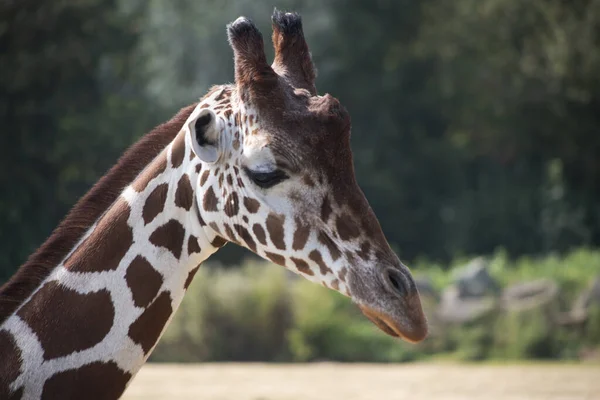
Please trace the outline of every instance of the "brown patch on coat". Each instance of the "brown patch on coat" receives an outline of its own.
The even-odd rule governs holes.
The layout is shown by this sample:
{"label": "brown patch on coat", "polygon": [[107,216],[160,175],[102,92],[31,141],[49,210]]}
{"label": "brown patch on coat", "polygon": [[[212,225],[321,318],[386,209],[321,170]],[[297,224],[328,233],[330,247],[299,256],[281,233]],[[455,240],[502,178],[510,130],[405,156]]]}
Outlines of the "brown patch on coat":
{"label": "brown patch on coat", "polygon": [[165,224],[159,227],[151,234],[149,239],[152,244],[159,247],[163,247],[170,251],[175,257],[175,258],[179,260],[182,250],[185,230],[179,221],[172,219]]}
{"label": "brown patch on coat", "polygon": [[348,272],[348,269],[345,267],[343,267],[340,272],[339,277],[339,278],[342,282],[346,282],[346,276]]}
{"label": "brown patch on coat", "polygon": [[325,275],[329,273],[332,273],[332,271],[323,261],[321,253],[317,250],[312,250],[309,255],[309,258],[313,261],[318,265],[320,269],[321,275]]}
{"label": "brown patch on coat", "polygon": [[228,217],[232,217],[238,214],[239,210],[239,201],[238,196],[236,192],[232,192],[227,198],[226,202],[223,208],[225,213]]}
{"label": "brown patch on coat", "polygon": [[99,272],[113,270],[117,269],[120,262],[130,248],[133,242],[133,230],[127,223],[130,213],[130,207],[123,198],[119,198],[106,214],[101,219],[93,231],[77,248],[64,263],[65,268],[74,272]]}
{"label": "brown patch on coat", "polygon": [[257,250],[255,241],[254,240],[246,228],[241,225],[237,224],[234,224],[234,228],[240,237],[246,244],[251,251],[256,252],[256,249]]}
{"label": "brown patch on coat", "polygon": [[214,100],[216,102],[218,102],[222,100],[227,99],[231,93],[231,89],[229,87],[225,86],[214,86],[211,88],[211,92],[215,93],[217,90],[221,90]]}
{"label": "brown patch on coat", "polygon": [[120,398],[126,388],[127,384],[132,377],[131,374],[120,369],[115,362],[111,361],[107,363],[97,361],[74,369],[58,372],[47,380],[44,385],[41,400],[60,399],[87,399],[92,400],[115,399]]}
{"label": "brown patch on coat", "polygon": [[335,279],[331,282],[330,287],[335,290],[339,290],[339,283],[338,279]]}
{"label": "brown patch on coat", "polygon": [[198,203],[197,198],[194,198],[193,204],[196,216],[197,217],[199,222],[202,227],[206,226],[206,223],[202,217],[201,214]]}
{"label": "brown patch on coat", "polygon": [[209,227],[214,230],[217,234],[221,234],[221,231],[217,223],[213,221],[209,223]]}
{"label": "brown patch on coat", "polygon": [[182,164],[185,154],[186,149],[185,142],[185,135],[180,133],[173,142],[171,154],[171,162],[173,168],[177,168]]}
{"label": "brown patch on coat", "polygon": [[201,249],[198,243],[198,239],[194,236],[190,235],[188,239],[188,243],[187,247],[188,251],[188,255],[190,255],[194,253],[200,253]]}
{"label": "brown patch on coat", "polygon": [[179,180],[175,195],[175,205],[189,211],[191,208],[193,201],[193,192],[189,177],[186,173]]}
{"label": "brown patch on coat", "polygon": [[6,331],[0,330],[0,352],[2,355],[2,360],[0,363],[0,399],[7,399],[15,394],[10,389],[10,384],[20,375],[21,369],[21,351],[18,347],[12,335]]}
{"label": "brown patch on coat", "polygon": [[202,174],[200,180],[200,186],[204,186],[207,180],[210,175],[210,171],[209,170],[205,170]]}
{"label": "brown patch on coat", "polygon": [[211,185],[206,191],[203,198],[203,206],[204,210],[208,211],[212,211],[214,212],[218,211],[217,204],[218,204],[218,200],[212,187]]}
{"label": "brown patch on coat", "polygon": [[357,257],[355,253],[349,250],[346,250],[345,253],[346,260],[349,265],[355,265],[359,262]]}
{"label": "brown patch on coat", "polygon": [[184,284],[184,289],[186,289],[187,290],[192,281],[200,266],[201,265],[198,265],[188,273],[188,275]]}
{"label": "brown patch on coat", "polygon": [[285,257],[281,255],[269,252],[265,252],[265,254],[270,261],[281,266],[285,266]]}
{"label": "brown patch on coat", "polygon": [[327,247],[329,251],[333,261],[336,261],[341,255],[341,253],[337,246],[334,242],[324,231],[320,231],[317,237],[317,238],[319,242]]}
{"label": "brown patch on coat", "polygon": [[256,223],[252,226],[252,230],[258,241],[259,242],[263,245],[267,246],[266,238],[266,234],[264,229],[260,224]]}
{"label": "brown patch on coat", "polygon": [[146,200],[142,211],[142,215],[144,222],[146,225],[152,221],[159,214],[163,211],[168,191],[168,184],[164,183],[157,186],[150,194]]}
{"label": "brown patch on coat", "polygon": [[141,346],[146,355],[157,342],[172,312],[171,299],[169,292],[163,291],[152,303],[138,318],[129,328],[128,335],[133,341]]}
{"label": "brown patch on coat", "polygon": [[211,242],[212,243],[210,243],[212,247],[219,248],[223,247],[227,242],[228,241],[219,236],[215,236]]}
{"label": "brown patch on coat", "polygon": [[301,259],[293,257],[291,257],[292,263],[293,261],[295,265],[297,270],[302,273],[308,275],[312,276],[315,274],[314,273],[310,268],[307,262]]}
{"label": "brown patch on coat", "polygon": [[80,199],[46,241],[22,266],[12,278],[0,288],[0,325],[4,322],[33,292],[67,255],[94,223],[120,195],[124,188],[131,184],[138,175],[142,173],[132,187],[137,191],[143,191],[149,181],[166,169],[166,154],[158,156],[180,131],[184,123],[198,104],[192,104],[182,109],[169,121],[157,127],[144,136],[123,155],[119,160],[92,188],[87,194]]}
{"label": "brown patch on coat", "polygon": [[321,220],[326,223],[327,223],[328,219],[332,212],[331,204],[330,203],[329,198],[328,196],[324,196],[323,201],[321,207]]}
{"label": "brown patch on coat", "polygon": [[342,240],[349,240],[357,237],[361,234],[358,227],[350,216],[346,214],[341,214],[343,215],[338,216],[336,220],[336,229],[339,235]]}
{"label": "brown patch on coat", "polygon": [[[45,284],[33,296],[16,314],[27,324],[37,336],[44,351],[44,358],[47,360],[67,355],[77,351],[85,350],[99,343],[108,333],[113,325],[114,315],[114,309],[110,293],[105,289],[83,295],[61,285],[54,280]],[[68,310],[68,312],[51,312],[58,310]]]}
{"label": "brown patch on coat", "polygon": [[272,213],[270,213],[266,220],[266,227],[270,238],[273,243],[277,249],[282,250],[286,249],[285,241],[284,240],[285,236],[284,227],[285,216]]}
{"label": "brown patch on coat", "polygon": [[225,223],[224,222],[225,233],[228,237],[230,241],[235,242],[237,242],[237,239],[235,234],[229,224]]}
{"label": "brown patch on coat", "polygon": [[156,296],[163,282],[163,277],[158,271],[154,269],[147,259],[140,255],[138,255],[131,263],[127,269],[125,279],[126,277],[127,284],[131,291],[135,306],[143,308],[147,307]]}
{"label": "brown patch on coat", "polygon": [[308,239],[310,232],[310,226],[304,223],[300,218],[296,217],[295,220],[296,228],[294,234],[292,248],[295,250],[300,250],[304,248]]}
{"label": "brown patch on coat", "polygon": [[246,197],[244,197],[243,202],[246,209],[251,213],[255,213],[259,210],[260,206],[260,203],[256,200],[252,198]]}
{"label": "brown patch on coat", "polygon": [[361,244],[361,248],[357,251],[357,255],[361,258],[366,261],[368,261],[370,257],[370,252],[371,246],[370,242],[366,241]]}
{"label": "brown patch on coat", "polygon": [[314,187],[315,185],[315,183],[312,178],[308,175],[304,175],[303,177],[303,181],[306,185],[310,187]]}

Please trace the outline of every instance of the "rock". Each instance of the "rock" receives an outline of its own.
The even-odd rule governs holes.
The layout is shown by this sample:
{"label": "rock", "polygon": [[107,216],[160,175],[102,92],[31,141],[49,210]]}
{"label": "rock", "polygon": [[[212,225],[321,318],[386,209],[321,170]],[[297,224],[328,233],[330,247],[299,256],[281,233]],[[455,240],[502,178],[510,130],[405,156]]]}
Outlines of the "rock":
{"label": "rock", "polygon": [[555,321],[558,325],[566,327],[582,327],[588,319],[588,311],[585,309],[574,309],[567,312],[563,312],[559,313],[555,319]]}
{"label": "rock", "polygon": [[600,275],[593,279],[590,283],[588,287],[582,292],[575,302],[573,308],[575,310],[585,309],[586,311],[592,304],[600,305]]}
{"label": "rock", "polygon": [[504,290],[501,302],[504,309],[513,311],[528,310],[536,308],[541,308],[548,305],[553,302],[558,298],[559,290],[558,285],[554,281],[547,279],[541,279],[533,281],[515,284]]}
{"label": "rock", "polygon": [[440,304],[436,313],[437,317],[441,322],[453,324],[456,323],[465,323],[473,321],[488,314],[496,309],[497,300],[492,296],[468,297],[463,297],[460,289],[454,285],[445,289],[442,294]]}
{"label": "rock", "polygon": [[598,276],[592,280],[587,288],[579,295],[570,311],[561,313],[557,319],[557,324],[564,326],[575,326],[573,327],[582,326],[587,321],[590,307],[593,305],[600,305],[600,276]]}
{"label": "rock", "polygon": [[499,286],[497,283],[489,273],[488,267],[489,263],[482,257],[478,257],[469,262],[467,265],[458,270],[457,270],[454,282],[459,292],[461,298],[475,297],[476,298],[491,294],[497,294],[499,291]]}

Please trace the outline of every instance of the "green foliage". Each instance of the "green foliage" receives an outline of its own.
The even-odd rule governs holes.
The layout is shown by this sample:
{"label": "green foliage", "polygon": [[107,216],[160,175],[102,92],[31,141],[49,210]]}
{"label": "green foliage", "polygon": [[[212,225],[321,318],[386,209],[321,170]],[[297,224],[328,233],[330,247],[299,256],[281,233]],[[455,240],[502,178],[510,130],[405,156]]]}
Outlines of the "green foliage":
{"label": "green foliage", "polygon": [[600,346],[600,305],[593,305],[589,312],[589,322],[586,326],[584,332],[584,343],[587,345],[596,346]]}
{"label": "green foliage", "polygon": [[157,110],[144,97],[141,76],[133,73],[135,62],[132,56],[138,36],[135,30],[136,18],[126,18],[120,13],[116,0],[83,0],[43,2],[24,0],[0,2],[0,113],[0,148],[2,193],[0,200],[0,282],[7,278],[48,235],[75,202],[117,159],[124,149],[161,117],[152,114]]}
{"label": "green foliage", "polygon": [[[556,314],[571,309],[576,297],[600,271],[600,252],[581,249],[572,252],[563,258],[553,257],[509,261],[502,251],[491,260],[492,275],[504,285],[544,278],[554,279],[563,291],[560,299],[540,309],[505,312],[494,310],[467,324],[457,325],[433,325],[430,337],[420,344],[412,345],[386,335],[371,324],[348,298],[287,272],[280,267],[264,263],[249,262],[238,269],[221,270],[210,266],[203,266],[198,273],[173,321],[152,356],[154,361],[210,361],[241,360],[282,361],[403,362],[417,359],[438,358],[472,361],[495,359],[508,360],[543,359],[577,359],[582,351],[600,346],[600,308],[591,308],[587,323],[573,327],[556,325]],[[446,271],[435,265],[430,266],[423,262],[417,272],[430,278],[440,290],[452,280],[453,269]]]}
{"label": "green foliage", "polygon": [[[505,250],[498,250],[492,256],[488,257],[490,274],[503,286],[525,281],[529,281],[542,277],[560,282],[562,292],[568,302],[572,302],[581,287],[582,282],[588,282],[600,273],[600,252],[585,248],[579,248],[571,251],[562,256],[555,254],[551,254],[544,256],[523,256],[512,260]],[[416,276],[423,276],[428,278],[436,289],[440,290],[451,282],[453,277],[453,270],[467,262],[469,258],[461,257],[451,262],[447,266],[424,259],[420,259],[411,266]]]}
{"label": "green foliage", "polygon": [[[524,2],[517,0],[378,0],[375,6],[361,0],[281,0],[277,8],[299,10],[303,16],[305,32],[318,70],[319,93],[332,92],[350,111],[353,123],[352,142],[358,179],[390,240],[405,262],[424,256],[445,263],[463,254],[490,254],[502,247],[511,256],[544,254],[600,244],[600,137],[597,133],[600,98],[600,49],[599,43],[600,4],[597,0]],[[204,94],[210,85],[233,81],[232,50],[228,47],[223,26],[239,15],[249,15],[268,38],[271,4],[247,0],[183,0],[175,1],[83,0],[43,2],[25,0],[0,3],[0,122],[4,131],[0,138],[0,181],[5,189],[0,197],[0,282],[7,278],[44,239],[80,196],[114,163],[125,148],[153,126]],[[234,264],[248,253],[236,249],[217,253],[218,259]],[[274,51],[265,39],[268,56]]]}
{"label": "green foliage", "polygon": [[400,361],[407,361],[416,357],[411,349],[401,346],[397,346],[397,341],[387,336],[378,334],[376,329],[348,299],[337,293],[325,289],[308,281],[301,280],[294,283],[293,306],[294,323],[287,336],[293,361],[307,361],[324,360],[377,362]]}
{"label": "green foliage", "polygon": [[275,361],[286,357],[285,334],[291,326],[290,299],[288,284],[285,279],[285,271],[280,268],[269,268],[250,262],[239,270],[224,270],[204,265],[198,272],[186,295],[186,300],[174,318],[170,328],[153,354],[152,359],[158,361],[176,359],[183,362],[236,360],[245,361],[271,360]]}
{"label": "green foliage", "polygon": [[555,343],[556,332],[552,332],[552,328],[547,316],[538,310],[534,311],[522,312],[510,312],[498,318],[495,325],[495,346],[493,355],[497,358],[512,359],[529,359],[554,358],[558,356]]}

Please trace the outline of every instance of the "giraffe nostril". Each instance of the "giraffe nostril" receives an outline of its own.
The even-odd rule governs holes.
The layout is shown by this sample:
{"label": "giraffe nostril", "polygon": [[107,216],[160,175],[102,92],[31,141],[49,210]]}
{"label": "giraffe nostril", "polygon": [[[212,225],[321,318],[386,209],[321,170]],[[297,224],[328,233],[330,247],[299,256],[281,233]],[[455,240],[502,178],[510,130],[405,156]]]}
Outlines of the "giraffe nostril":
{"label": "giraffe nostril", "polygon": [[405,278],[401,272],[395,269],[388,268],[385,273],[387,282],[392,290],[398,295],[407,295],[409,291],[409,287],[406,282]]}

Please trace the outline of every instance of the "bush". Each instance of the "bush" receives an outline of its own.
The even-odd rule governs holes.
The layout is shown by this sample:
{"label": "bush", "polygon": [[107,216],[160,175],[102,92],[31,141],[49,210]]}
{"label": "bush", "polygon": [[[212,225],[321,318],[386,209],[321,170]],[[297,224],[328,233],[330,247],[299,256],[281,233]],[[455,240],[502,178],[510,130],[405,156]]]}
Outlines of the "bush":
{"label": "bush", "polygon": [[225,270],[209,265],[203,265],[198,272],[174,318],[152,356],[153,361],[170,361],[175,360],[185,362],[238,360],[243,361],[256,361],[265,360],[274,361],[288,359],[286,337],[286,333],[291,327],[291,307],[289,291],[285,271],[281,268],[268,268],[262,263],[251,262],[236,270]]}
{"label": "bush", "polygon": [[[150,360],[189,362],[214,361],[321,361],[400,362],[433,357],[460,360],[509,359],[513,360],[558,358],[575,359],[582,351],[600,347],[600,308],[591,308],[587,322],[581,326],[571,328],[556,325],[555,313],[568,311],[577,296],[600,271],[600,252],[577,250],[563,258],[552,256],[538,259],[524,258],[511,262],[501,250],[491,258],[490,272],[503,286],[544,277],[555,280],[561,288],[561,298],[547,307],[525,311],[491,312],[468,324],[437,326],[428,339],[418,345],[412,345],[386,335],[373,326],[349,299],[335,292],[305,280],[281,268],[264,262],[247,262],[240,267],[223,269],[216,265],[205,265],[200,269],[183,302]],[[415,270],[418,274],[427,276],[438,290],[452,281],[453,270],[422,261]],[[456,267],[465,261],[461,260],[452,265]]]}
{"label": "bush", "polygon": [[358,308],[342,295],[306,281],[297,281],[293,292],[294,314],[294,323],[292,328],[288,333],[288,341],[293,361],[314,361],[318,360],[341,361],[374,362],[405,361],[415,359],[415,352],[411,351],[408,344],[402,343],[398,340],[383,334],[366,319],[362,315]]}

